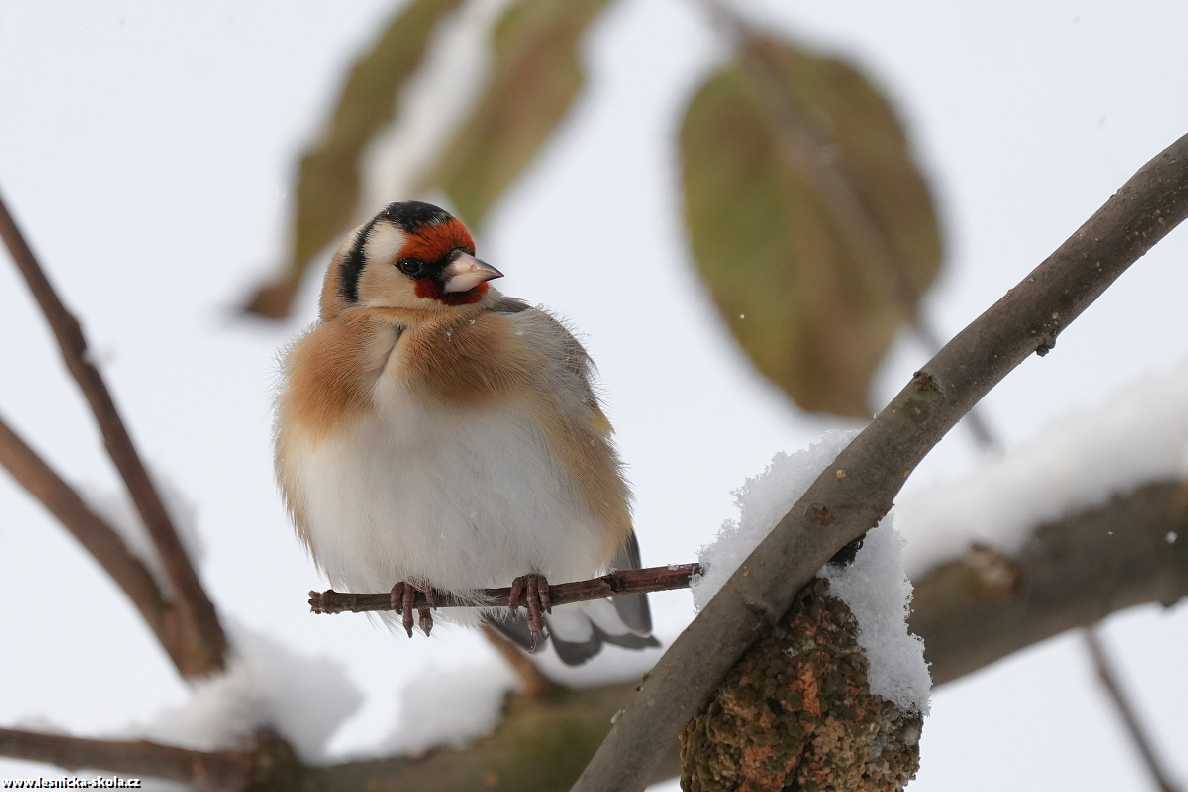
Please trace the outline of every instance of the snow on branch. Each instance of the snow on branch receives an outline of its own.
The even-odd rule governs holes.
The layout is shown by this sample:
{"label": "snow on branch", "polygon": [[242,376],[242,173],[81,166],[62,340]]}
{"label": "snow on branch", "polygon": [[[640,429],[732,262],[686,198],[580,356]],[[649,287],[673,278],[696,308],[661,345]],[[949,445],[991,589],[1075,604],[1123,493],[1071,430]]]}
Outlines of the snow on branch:
{"label": "snow on branch", "polygon": [[187,617],[182,623],[192,635],[187,642],[188,656],[180,672],[189,677],[201,676],[223,667],[227,644],[216,610],[204,591],[163,500],[140,457],[99,370],[92,361],[81,325],[60,299],[31,248],[5,204],[0,197],[0,235],[53,332],[65,364],[91,408],[110,458],[117,469],[158,553],[162,565],[170,580],[182,613]]}
{"label": "snow on branch", "polygon": [[1066,414],[1014,449],[985,459],[965,477],[919,490],[902,498],[896,509],[903,531],[909,540],[908,567],[913,578],[965,552],[972,545],[983,545],[1007,554],[1018,552],[1036,526],[1089,508],[1148,483],[1188,477],[1188,359],[1167,372],[1148,374],[1127,384],[1097,406]]}
{"label": "snow on branch", "polygon": [[251,745],[256,734],[265,729],[286,740],[300,760],[311,762],[324,761],[328,755],[330,740],[342,724],[357,711],[364,701],[364,693],[349,677],[344,667],[332,657],[299,651],[277,640],[229,619],[228,626],[234,646],[224,671],[194,682],[189,698],[180,705],[164,708],[145,721],[129,725],[125,733],[198,750],[217,750]]}
{"label": "snow on branch", "polygon": [[1069,629],[1090,626],[1118,610],[1150,602],[1170,606],[1188,595],[1188,489],[1182,478],[1148,483],[1089,509],[1030,527],[1016,551],[1004,552],[979,544],[912,578],[915,585],[910,626],[924,638],[934,681],[937,686],[967,675],[1007,655]]}
{"label": "snow on branch", "polygon": [[944,434],[1004,377],[1033,353],[1047,354],[1055,345],[1058,335],[1142,255],[1188,216],[1188,136],[1183,136],[1145,165],[1054,253],[947,344],[910,381],[894,399],[822,473],[667,652],[643,684],[636,702],[618,719],[573,791],[641,790],[666,749],[755,640],[780,621],[800,591],[831,557],[879,523],[911,472]]}
{"label": "snow on branch", "polygon": [[[889,516],[870,532],[851,563],[826,566],[819,575],[829,582],[829,594],[843,601],[857,620],[857,642],[869,662],[869,692],[893,702],[900,710],[927,713],[931,683],[920,638],[909,633],[905,624],[912,590],[901,565],[901,540],[894,530]],[[822,467],[832,461],[856,435],[855,431],[831,431],[805,449],[794,453],[778,453],[763,472],[751,478],[734,494],[739,516],[724,523],[715,540],[700,550],[699,559],[705,571],[693,581],[692,592],[698,609],[706,605],[813,482]]]}

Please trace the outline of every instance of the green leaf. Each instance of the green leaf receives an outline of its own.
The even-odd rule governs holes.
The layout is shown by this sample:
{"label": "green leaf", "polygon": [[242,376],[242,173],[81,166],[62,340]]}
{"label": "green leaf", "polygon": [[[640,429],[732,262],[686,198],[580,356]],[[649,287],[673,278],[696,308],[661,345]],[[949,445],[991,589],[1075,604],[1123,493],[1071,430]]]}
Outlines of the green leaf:
{"label": "green leaf", "polygon": [[917,300],[938,273],[943,245],[932,200],[891,105],[861,73],[843,61],[816,55],[790,43],[750,34],[733,61],[715,71],[699,88],[687,109],[680,138],[685,216],[696,269],[733,334],[759,371],[784,390],[802,409],[869,417],[871,378],[899,327],[915,313]]}
{"label": "green leaf", "polygon": [[460,217],[474,228],[480,227],[493,204],[535,157],[565,117],[585,82],[579,50],[583,34],[609,0],[518,0],[504,12],[494,31],[494,60],[490,82],[465,121],[444,148],[426,183],[441,188],[450,198]]}

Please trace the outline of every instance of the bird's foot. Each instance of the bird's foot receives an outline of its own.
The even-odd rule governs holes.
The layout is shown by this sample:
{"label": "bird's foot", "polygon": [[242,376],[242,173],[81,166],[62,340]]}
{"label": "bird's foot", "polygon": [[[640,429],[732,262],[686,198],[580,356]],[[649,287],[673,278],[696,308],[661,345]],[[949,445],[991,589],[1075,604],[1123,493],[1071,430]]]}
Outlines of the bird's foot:
{"label": "bird's foot", "polygon": [[416,583],[409,581],[402,581],[393,586],[390,593],[390,599],[392,607],[398,613],[402,614],[402,624],[408,637],[412,637],[414,618],[413,614],[415,597],[417,592],[423,593],[428,606],[417,609],[419,617],[419,626],[426,636],[430,635],[433,625],[433,620],[430,609],[436,606],[435,599],[435,593],[432,587],[427,584]]}
{"label": "bird's foot", "polygon": [[543,613],[551,612],[550,587],[546,578],[539,574],[529,574],[516,578],[512,583],[508,599],[508,605],[514,615],[521,603],[526,607],[528,614],[528,623],[531,640],[530,651],[534,651],[543,637]]}

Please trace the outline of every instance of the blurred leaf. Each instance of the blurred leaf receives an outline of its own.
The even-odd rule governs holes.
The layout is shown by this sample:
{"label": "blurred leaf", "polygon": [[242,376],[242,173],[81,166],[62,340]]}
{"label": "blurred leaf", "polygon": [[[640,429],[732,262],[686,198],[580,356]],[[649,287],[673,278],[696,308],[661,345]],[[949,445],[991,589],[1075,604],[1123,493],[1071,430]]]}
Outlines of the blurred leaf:
{"label": "blurred leaf", "polygon": [[355,217],[361,192],[360,161],[367,144],[397,116],[400,92],[422,63],[429,41],[441,22],[461,4],[462,0],[411,0],[395,15],[376,43],[354,63],[319,139],[302,155],[299,165],[290,259],[285,277],[261,287],[247,302],[243,310],[274,318],[286,316],[298,281],[313,258],[327,245],[337,239]]}
{"label": "blurred leaf", "polygon": [[582,35],[609,0],[518,0],[504,12],[495,29],[493,74],[488,86],[466,120],[442,152],[427,182],[442,189],[450,198],[460,217],[473,227],[480,226],[495,201],[533,159],[565,117],[585,81],[579,51]]}
{"label": "blurred leaf", "polygon": [[681,144],[685,216],[697,270],[734,335],[759,370],[788,393],[803,409],[869,417],[869,382],[901,323],[915,311],[915,303],[938,273],[942,244],[932,201],[892,107],[863,75],[842,61],[813,54],[790,43],[751,34],[736,59],[710,75],[692,99],[683,122]]}

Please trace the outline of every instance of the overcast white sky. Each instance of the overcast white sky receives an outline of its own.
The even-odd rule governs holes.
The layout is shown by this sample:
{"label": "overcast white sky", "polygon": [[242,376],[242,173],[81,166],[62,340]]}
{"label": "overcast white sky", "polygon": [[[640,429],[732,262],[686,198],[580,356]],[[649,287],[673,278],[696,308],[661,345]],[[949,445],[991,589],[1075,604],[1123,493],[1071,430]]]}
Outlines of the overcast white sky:
{"label": "overcast white sky", "polygon": [[[229,309],[282,251],[295,155],[316,130],[344,66],[387,17],[391,2],[24,2],[0,5],[0,185],[68,302],[80,314],[139,445],[152,463],[197,502],[208,553],[201,573],[226,614],[309,652],[323,652],[343,662],[367,693],[367,703],[334,740],[341,752],[361,749],[399,717],[402,673],[492,663],[478,637],[457,630],[410,643],[359,618],[308,616],[303,592],[321,585],[291,533],[272,482],[269,424],[278,348],[313,316],[314,290],[303,294],[300,317],[275,327],[233,319]],[[478,247],[504,272],[503,291],[549,305],[580,327],[595,358],[637,496],[638,530],[646,562],[686,562],[731,512],[731,492],[779,450],[803,447],[831,422],[798,414],[737,355],[690,273],[681,229],[673,142],[683,102],[724,49],[691,0],[619,0],[588,40],[590,87],[560,136],[499,209]],[[939,196],[949,240],[947,270],[928,301],[928,313],[946,336],[960,328],[1062,241],[1141,163],[1188,129],[1188,8],[1169,3],[783,3],[739,2],[756,17],[858,59],[898,102]],[[6,478],[0,476],[0,543],[6,606],[0,609],[0,725],[40,714],[89,735],[119,729],[186,695],[125,602],[60,528]],[[1073,637],[1065,637],[1026,652],[938,693],[924,731],[922,771],[912,790],[1143,789],[1146,782]],[[1170,367],[1188,355],[1182,308],[1188,288],[1188,233],[1181,229],[1141,262],[1063,336],[1053,354],[1026,362],[987,400],[987,415],[1010,446],[1073,407],[1097,402],[1142,372]],[[66,476],[99,489],[117,488],[84,405],[61,369],[51,338],[10,266],[0,266],[0,330],[4,370],[0,409]],[[1104,632],[1169,763],[1188,780],[1188,609],[1145,608],[1111,619]],[[912,490],[970,469],[977,456],[959,430],[936,450],[908,486]],[[878,402],[890,396],[926,355],[905,338],[882,370]],[[654,596],[658,631],[670,639],[691,616],[687,592]],[[588,675],[611,676],[634,661],[609,656]],[[0,762],[0,777],[33,772],[32,766]]]}

